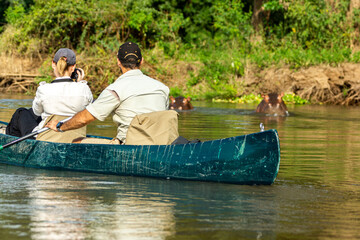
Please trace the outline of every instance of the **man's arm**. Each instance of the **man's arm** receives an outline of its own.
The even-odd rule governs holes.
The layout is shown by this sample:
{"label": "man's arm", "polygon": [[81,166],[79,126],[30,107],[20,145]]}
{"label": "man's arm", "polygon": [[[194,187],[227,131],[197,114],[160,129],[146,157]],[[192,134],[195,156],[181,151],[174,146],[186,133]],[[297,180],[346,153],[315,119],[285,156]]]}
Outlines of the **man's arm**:
{"label": "man's arm", "polygon": [[[63,132],[64,131],[75,129],[82,127],[88,124],[96,119],[103,121],[115,108],[119,106],[120,102],[118,96],[114,91],[105,89],[93,103],[87,106],[87,108],[80,112],[75,114],[73,118],[63,124],[60,128]],[[56,126],[59,121],[51,120],[46,126],[55,131],[57,131]]]}
{"label": "man's arm", "polygon": [[[86,109],[84,109],[84,110],[74,115],[75,116],[68,121],[63,124],[60,129],[63,131],[66,131],[80,128],[97,119]],[[45,127],[47,127],[57,132],[58,132],[56,125],[57,125],[59,121],[57,120],[51,120],[51,121],[47,123]]]}

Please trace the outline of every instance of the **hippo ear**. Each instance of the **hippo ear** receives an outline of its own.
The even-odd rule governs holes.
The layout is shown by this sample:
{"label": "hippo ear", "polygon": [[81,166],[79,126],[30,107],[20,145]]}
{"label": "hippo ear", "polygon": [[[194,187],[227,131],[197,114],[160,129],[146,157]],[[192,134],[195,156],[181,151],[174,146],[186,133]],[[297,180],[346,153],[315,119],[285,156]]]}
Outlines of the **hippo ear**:
{"label": "hippo ear", "polygon": [[283,92],[279,94],[277,98],[279,101],[283,99],[281,98],[285,95],[284,94]]}
{"label": "hippo ear", "polygon": [[183,101],[181,101],[185,104],[186,104],[188,100],[186,99],[188,98],[183,98]]}
{"label": "hippo ear", "polygon": [[189,97],[187,97],[187,101],[191,101],[191,98]]}
{"label": "hippo ear", "polygon": [[264,97],[263,97],[266,102],[269,102],[269,95],[264,95]]}
{"label": "hippo ear", "polygon": [[170,101],[174,103],[175,102],[175,98],[172,96],[169,97]]}

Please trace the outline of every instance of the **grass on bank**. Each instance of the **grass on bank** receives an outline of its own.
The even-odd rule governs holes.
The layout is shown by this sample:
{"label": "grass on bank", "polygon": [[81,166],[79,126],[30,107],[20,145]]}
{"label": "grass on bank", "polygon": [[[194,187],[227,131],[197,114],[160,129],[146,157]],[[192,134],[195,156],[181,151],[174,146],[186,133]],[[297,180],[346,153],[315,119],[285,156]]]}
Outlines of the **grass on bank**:
{"label": "grass on bank", "polygon": [[[256,95],[257,94],[248,94],[250,95],[245,95],[237,98],[231,99],[212,99],[213,102],[220,102],[239,103],[255,103],[257,104],[261,102],[263,98],[262,98],[260,94]],[[282,98],[286,105],[287,104],[293,104],[300,105],[307,104],[311,103],[307,100],[301,98],[293,93],[289,94],[284,94],[283,98]]]}
{"label": "grass on bank", "polygon": [[[253,101],[244,82],[245,74],[250,71],[258,73],[265,69],[273,67],[280,68],[284,67],[296,71],[300,69],[322,64],[332,66],[337,66],[345,62],[360,63],[360,52],[353,52],[347,47],[341,47],[329,49],[303,49],[296,46],[288,44],[277,48],[272,51],[265,45],[260,44],[252,48],[250,52],[245,52],[243,48],[235,43],[230,44],[224,44],[222,49],[202,49],[188,50],[186,54],[181,54],[177,55],[182,62],[186,62],[194,66],[193,70],[188,71],[185,75],[186,83],[173,86],[174,95],[186,95],[196,99],[229,99],[229,101],[248,102]],[[287,101],[299,104],[308,103],[308,101],[297,98],[291,94],[287,94]],[[258,95],[262,93],[257,89],[252,89],[254,95]],[[159,67],[161,70],[162,66],[160,63]],[[166,72],[166,69],[160,71]]]}

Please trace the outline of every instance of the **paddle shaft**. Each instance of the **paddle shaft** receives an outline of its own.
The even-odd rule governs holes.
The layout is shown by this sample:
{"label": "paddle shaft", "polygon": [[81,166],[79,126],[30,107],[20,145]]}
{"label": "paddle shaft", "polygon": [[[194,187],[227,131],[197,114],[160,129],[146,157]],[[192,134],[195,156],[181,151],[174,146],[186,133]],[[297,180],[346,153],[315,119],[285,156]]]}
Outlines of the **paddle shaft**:
{"label": "paddle shaft", "polygon": [[[4,145],[0,146],[0,150],[4,149],[5,148],[15,144],[31,137],[46,131],[50,129],[46,127],[41,129],[24,136],[15,140]],[[68,117],[70,118],[67,118],[59,122],[65,122],[71,119],[73,117]]]}

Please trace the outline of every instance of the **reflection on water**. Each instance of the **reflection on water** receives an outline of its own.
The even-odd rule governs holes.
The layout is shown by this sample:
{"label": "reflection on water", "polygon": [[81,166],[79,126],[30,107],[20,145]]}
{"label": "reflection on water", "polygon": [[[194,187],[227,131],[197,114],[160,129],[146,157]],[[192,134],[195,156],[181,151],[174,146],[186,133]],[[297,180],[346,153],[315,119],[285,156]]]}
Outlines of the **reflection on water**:
{"label": "reflection on water", "polygon": [[[278,178],[272,186],[244,186],[225,184],[128,177],[83,173],[41,170],[11,166],[0,164],[0,239],[360,239],[360,233],[360,165],[359,161],[360,151],[360,111],[356,107],[351,108],[328,106],[289,106],[290,117],[268,117],[254,113],[255,105],[195,102],[195,110],[180,113],[180,134],[186,138],[207,140],[245,134],[259,131],[259,122],[264,123],[265,129],[276,128],[279,132],[281,148],[281,163]],[[0,101],[0,120],[8,121],[15,109],[20,106],[31,107],[31,98],[23,100],[3,97]],[[90,134],[113,136],[116,130],[110,118],[103,122],[96,121],[89,126],[88,130]]]}
{"label": "reflection on water", "polygon": [[[36,239],[84,239],[90,236],[97,239],[114,239],[114,237],[119,236],[123,239],[138,239],[147,238],[151,235],[159,239],[163,239],[172,234],[174,225],[173,204],[157,194],[138,189],[134,190],[124,186],[124,182],[112,181],[108,178],[104,181],[98,178],[93,179],[86,177],[71,177],[65,180],[63,176],[37,176],[31,181],[32,189],[28,189],[30,201],[29,203],[32,207],[30,222],[31,226],[32,237]],[[156,219],[156,224],[154,224],[154,219]]]}

